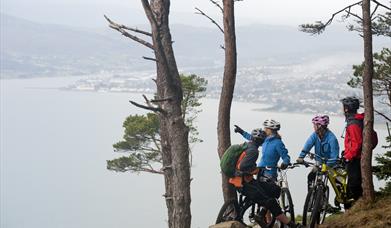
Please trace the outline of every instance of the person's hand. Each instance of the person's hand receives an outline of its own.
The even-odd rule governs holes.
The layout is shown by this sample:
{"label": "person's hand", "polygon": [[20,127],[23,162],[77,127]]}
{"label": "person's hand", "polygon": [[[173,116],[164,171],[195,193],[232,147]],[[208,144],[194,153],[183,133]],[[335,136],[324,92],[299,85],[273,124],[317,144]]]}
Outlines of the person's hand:
{"label": "person's hand", "polygon": [[296,162],[300,164],[303,164],[304,163],[304,159],[300,157],[296,159]]}
{"label": "person's hand", "polygon": [[282,163],[281,162],[280,168],[281,170],[285,170],[288,166],[288,164]]}
{"label": "person's hand", "polygon": [[234,125],[235,129],[234,127],[234,132],[237,133],[243,134],[244,132],[244,130],[239,127],[240,126]]}

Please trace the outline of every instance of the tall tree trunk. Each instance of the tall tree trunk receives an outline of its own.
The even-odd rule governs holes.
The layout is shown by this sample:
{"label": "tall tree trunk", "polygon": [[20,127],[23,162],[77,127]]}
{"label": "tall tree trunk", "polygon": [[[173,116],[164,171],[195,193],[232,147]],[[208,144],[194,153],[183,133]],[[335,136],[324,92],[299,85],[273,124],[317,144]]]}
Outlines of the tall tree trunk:
{"label": "tall tree trunk", "polygon": [[[173,213],[174,209],[172,195],[173,195],[172,182],[173,182],[172,177],[173,179],[172,169],[165,167],[170,167],[172,162],[171,153],[170,143],[169,143],[167,126],[166,125],[166,121],[159,121],[160,124],[159,127],[161,141],[162,159],[163,168],[164,174],[165,188],[165,192],[164,197],[165,197],[168,215],[168,225],[169,227],[173,227]],[[159,114],[159,119],[161,120],[166,117],[162,114]]]}
{"label": "tall tree trunk", "polygon": [[159,99],[170,98],[160,104],[164,112],[158,116],[163,123],[164,134],[171,152],[171,164],[164,167],[166,180],[171,188],[165,187],[173,194],[165,200],[172,200],[172,205],[169,201],[167,205],[169,212],[169,226],[172,228],[189,228],[191,224],[191,216],[190,205],[191,201],[190,192],[190,169],[189,156],[188,133],[188,127],[186,126],[182,117],[181,103],[182,99],[182,90],[181,83],[173,51],[168,17],[170,4],[170,0],[149,0],[142,0],[143,6],[151,25],[154,50],[156,59],[157,73],[157,93]]}
{"label": "tall tree trunk", "polygon": [[[224,69],[223,84],[220,99],[218,115],[218,124],[217,128],[218,140],[218,153],[220,158],[228,147],[231,145],[230,134],[230,113],[233,96],[236,77],[237,67],[236,38],[235,32],[234,1],[232,0],[223,0],[223,16],[224,30],[225,52],[225,64]],[[236,197],[236,192],[232,185],[229,184],[226,176],[222,173],[222,186],[224,198],[225,201]]]}
{"label": "tall tree trunk", "polygon": [[363,142],[361,162],[362,181],[363,193],[363,198],[365,201],[372,202],[374,199],[374,189],[372,173],[372,135],[374,119],[373,102],[373,94],[372,81],[374,72],[373,67],[372,33],[371,25],[371,21],[370,0],[363,0],[362,6],[363,18],[363,25],[364,47],[364,63],[363,82],[364,104],[365,113],[363,135]]}

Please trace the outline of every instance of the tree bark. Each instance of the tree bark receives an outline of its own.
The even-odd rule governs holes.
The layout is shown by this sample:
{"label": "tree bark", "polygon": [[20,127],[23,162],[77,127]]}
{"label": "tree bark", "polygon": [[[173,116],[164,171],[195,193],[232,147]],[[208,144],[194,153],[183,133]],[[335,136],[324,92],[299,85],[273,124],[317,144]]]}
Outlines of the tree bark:
{"label": "tree bark", "polygon": [[[171,166],[172,161],[171,154],[171,150],[169,141],[168,136],[166,121],[160,121],[159,129],[160,133],[161,142],[162,160],[164,176],[165,186],[165,192],[164,197],[165,197],[168,215],[168,225],[169,227],[173,227],[173,210],[174,212],[173,200],[172,196],[173,196],[172,182],[173,182],[172,178],[173,176]],[[161,120],[166,117],[162,114],[159,114],[159,119]]]}
{"label": "tree bark", "polygon": [[[230,134],[230,113],[233,96],[236,77],[237,67],[236,39],[235,30],[234,5],[234,0],[223,0],[223,15],[224,31],[225,53],[225,64],[224,69],[223,84],[220,98],[218,116],[217,135],[218,133],[218,153],[220,158],[228,147],[231,145]],[[226,201],[233,198],[236,198],[236,192],[232,185],[228,183],[227,177],[222,173],[222,185],[224,200]]]}
{"label": "tree bark", "polygon": [[373,65],[372,35],[371,23],[370,0],[363,0],[362,6],[363,18],[363,27],[364,49],[364,61],[363,84],[364,103],[365,115],[364,119],[363,140],[361,163],[362,182],[363,192],[363,199],[368,202],[373,202],[374,198],[374,189],[372,171],[372,135],[374,119],[373,102],[373,94],[372,81],[374,72]]}
{"label": "tree bark", "polygon": [[178,69],[176,63],[172,46],[172,41],[169,26],[169,16],[170,0],[142,0],[143,6],[152,28],[152,38],[155,56],[156,57],[157,77],[156,81],[158,99],[172,98],[161,103],[161,107],[164,111],[159,117],[162,122],[161,126],[164,134],[164,141],[167,141],[170,153],[164,159],[168,161],[171,159],[170,165],[166,166],[165,170],[166,191],[171,191],[171,198],[166,198],[169,218],[169,227],[174,228],[189,228],[191,224],[191,216],[190,205],[191,201],[190,192],[190,169],[189,156],[188,133],[188,127],[186,126],[182,117],[181,103],[182,99],[182,89]]}

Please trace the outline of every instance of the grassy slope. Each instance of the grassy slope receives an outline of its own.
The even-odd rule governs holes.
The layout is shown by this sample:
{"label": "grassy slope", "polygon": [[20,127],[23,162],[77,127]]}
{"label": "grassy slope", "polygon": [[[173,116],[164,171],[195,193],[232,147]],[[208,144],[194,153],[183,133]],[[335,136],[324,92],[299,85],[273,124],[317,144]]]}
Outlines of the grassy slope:
{"label": "grassy slope", "polygon": [[326,228],[334,228],[357,227],[374,228],[387,227],[391,227],[391,195],[386,197],[381,197],[377,198],[376,202],[372,204],[366,204],[361,200],[356,203],[352,208],[345,213],[336,215],[330,216],[324,224],[319,227]]}

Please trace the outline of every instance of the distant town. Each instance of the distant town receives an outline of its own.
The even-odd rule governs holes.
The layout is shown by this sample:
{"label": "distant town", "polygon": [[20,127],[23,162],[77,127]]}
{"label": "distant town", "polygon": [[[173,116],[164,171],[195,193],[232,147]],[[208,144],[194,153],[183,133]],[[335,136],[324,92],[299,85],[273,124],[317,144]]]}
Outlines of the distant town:
{"label": "distant town", "polygon": [[[331,115],[340,113],[340,104],[339,100],[345,96],[351,95],[360,96],[360,89],[353,89],[346,84],[351,74],[351,66],[330,68],[323,70],[319,69],[307,71],[306,66],[300,65],[287,65],[283,66],[274,66],[252,67],[240,68],[238,71],[234,96],[236,101],[252,102],[266,104],[268,105],[267,110],[273,111],[315,113],[326,113]],[[112,76],[98,77],[91,77],[80,80],[73,84],[63,88],[67,90],[109,92],[155,93],[155,85],[152,79],[156,77],[154,71],[141,71],[128,74],[116,74]],[[208,79],[207,98],[218,98],[221,92],[222,78],[222,74],[221,69],[203,70],[203,73],[198,75]]]}

